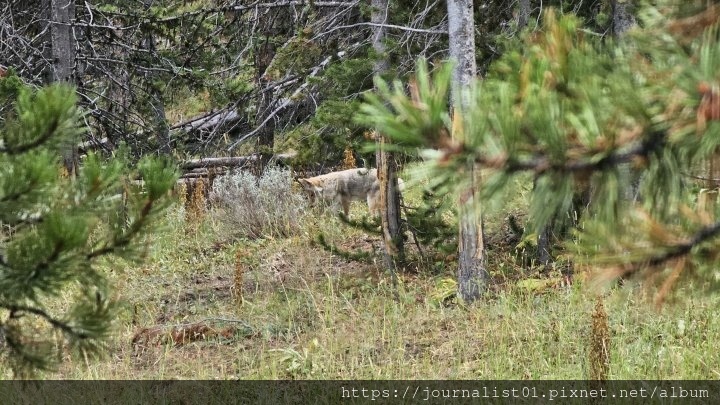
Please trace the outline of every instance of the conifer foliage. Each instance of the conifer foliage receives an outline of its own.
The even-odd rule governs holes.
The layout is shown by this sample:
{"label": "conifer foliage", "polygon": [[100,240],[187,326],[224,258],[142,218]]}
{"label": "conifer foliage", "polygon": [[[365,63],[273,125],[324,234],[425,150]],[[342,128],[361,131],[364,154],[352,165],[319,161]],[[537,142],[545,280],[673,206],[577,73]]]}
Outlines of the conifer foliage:
{"label": "conifer foliage", "polygon": [[[696,270],[696,274],[713,275],[710,264],[720,250],[716,238],[720,232],[715,203],[698,204],[698,178],[705,180],[705,188],[718,188],[717,176],[702,171],[705,166],[716,164],[720,135],[720,75],[720,42],[717,23],[720,8],[713,5],[691,11],[681,7],[684,17],[666,18],[675,2],[667,2],[662,10],[647,7],[640,13],[641,25],[619,44],[604,43],[586,33],[578,19],[570,15],[557,17],[551,9],[543,16],[544,28],[526,35],[524,47],[506,53],[491,67],[486,77],[468,89],[471,101],[461,117],[451,120],[446,107],[449,75],[446,68],[439,68],[433,78],[422,61],[408,96],[402,83],[378,83],[378,94],[369,96],[360,116],[400,145],[424,148],[435,185],[459,192],[470,182],[463,168],[468,161],[482,165],[484,177],[479,193],[486,202],[501,201],[510,181],[522,173],[533,173],[535,182],[526,231],[537,233],[547,224],[571,210],[578,195],[587,192],[590,197],[573,236],[565,248],[574,253],[574,261],[601,270],[607,280],[641,271],[665,275],[657,297],[661,300],[684,269]],[[639,198],[627,198],[639,179]],[[451,135],[462,130],[462,137]]]}
{"label": "conifer foliage", "polygon": [[[95,353],[101,348],[115,315],[115,306],[104,275],[97,265],[111,257],[138,258],[138,239],[152,223],[152,219],[167,206],[168,192],[176,181],[176,170],[166,162],[152,159],[141,160],[136,171],[128,170],[122,159],[104,160],[95,154],[87,156],[80,171],[73,177],[63,173],[59,152],[69,143],[75,144],[83,132],[82,119],[73,87],[59,84],[33,91],[24,86],[16,77],[10,76],[0,81],[0,96],[6,113],[0,124],[0,267],[0,361],[8,364],[17,375],[28,375],[39,369],[52,368],[65,355],[67,348],[84,355]],[[138,177],[144,181],[142,191],[136,186]]]}

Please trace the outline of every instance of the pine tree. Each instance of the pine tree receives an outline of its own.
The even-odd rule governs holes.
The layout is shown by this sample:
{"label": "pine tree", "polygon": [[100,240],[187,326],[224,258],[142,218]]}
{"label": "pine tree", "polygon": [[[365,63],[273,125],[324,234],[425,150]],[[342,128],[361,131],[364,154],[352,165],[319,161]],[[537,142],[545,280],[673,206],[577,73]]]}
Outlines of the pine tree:
{"label": "pine tree", "polygon": [[[138,238],[152,223],[153,218],[167,206],[168,192],[175,182],[176,170],[165,161],[146,159],[140,161],[136,172],[127,169],[121,158],[105,162],[97,154],[87,156],[78,172],[70,177],[61,167],[61,152],[76,143],[83,131],[82,119],[73,87],[57,84],[34,91],[27,88],[13,75],[0,80],[0,99],[5,107],[9,107],[0,131],[0,341],[2,362],[8,364],[17,375],[30,375],[39,370],[50,369],[58,363],[68,349],[83,355],[99,353],[115,315],[115,306],[106,279],[98,264],[112,257],[139,258]],[[136,186],[138,176],[144,181],[143,191]]]}
{"label": "pine tree", "polygon": [[[527,36],[523,47],[506,53],[490,69],[487,76],[476,86],[462,126],[465,132],[461,143],[451,137],[454,127],[447,114],[448,82],[447,68],[439,69],[431,80],[422,62],[409,97],[400,82],[391,87],[384,82],[363,107],[362,117],[400,144],[425,148],[435,183],[450,190],[462,190],[470,181],[461,168],[469,161],[482,165],[487,175],[479,193],[486,203],[501,202],[510,181],[525,172],[536,177],[526,231],[536,233],[561,214],[571,210],[578,194],[587,193],[591,196],[567,247],[576,263],[599,271],[605,281],[640,272],[660,275],[659,302],[685,269],[713,279],[712,262],[720,253],[716,203],[695,204],[700,199],[694,178],[700,177],[715,190],[719,180],[697,174],[707,162],[713,163],[720,144],[720,44],[718,22],[720,7],[712,5],[693,10],[677,7],[681,3],[669,1],[661,6],[640,11],[641,24],[618,43],[603,43],[586,32],[577,18],[567,15],[557,18],[551,9],[544,16],[542,29]],[[640,176],[640,198],[636,201],[623,195]],[[685,18],[667,18],[681,9]]]}

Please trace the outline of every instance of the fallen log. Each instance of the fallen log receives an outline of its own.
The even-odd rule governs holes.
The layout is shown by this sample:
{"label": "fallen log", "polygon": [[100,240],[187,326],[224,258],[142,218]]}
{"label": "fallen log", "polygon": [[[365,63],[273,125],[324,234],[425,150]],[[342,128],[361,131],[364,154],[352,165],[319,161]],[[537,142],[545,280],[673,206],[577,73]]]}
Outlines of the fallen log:
{"label": "fallen log", "polygon": [[189,170],[198,168],[202,168],[226,166],[241,166],[257,160],[256,155],[249,155],[251,156],[228,157],[214,157],[197,159],[184,162],[180,167],[184,170]]}
{"label": "fallen log", "polygon": [[[249,163],[255,162],[261,157],[257,154],[247,156],[227,157],[212,157],[190,160],[180,165],[184,172],[199,168],[222,167],[234,167],[243,166]],[[271,157],[270,161],[282,162],[290,159],[297,154],[291,151],[290,153],[278,154]]]}
{"label": "fallen log", "polygon": [[206,132],[210,132],[219,128],[224,128],[233,126],[243,119],[231,106],[220,110],[210,112],[201,116],[192,118],[189,120],[172,126],[169,130],[180,130],[186,132],[202,131]]}
{"label": "fallen log", "polygon": [[[212,175],[208,172],[191,172],[189,173],[183,174],[183,175],[179,177],[178,181],[180,181],[188,179],[193,179],[206,178]],[[221,172],[216,172],[213,174],[218,175],[222,175],[226,173],[226,171],[219,171]]]}

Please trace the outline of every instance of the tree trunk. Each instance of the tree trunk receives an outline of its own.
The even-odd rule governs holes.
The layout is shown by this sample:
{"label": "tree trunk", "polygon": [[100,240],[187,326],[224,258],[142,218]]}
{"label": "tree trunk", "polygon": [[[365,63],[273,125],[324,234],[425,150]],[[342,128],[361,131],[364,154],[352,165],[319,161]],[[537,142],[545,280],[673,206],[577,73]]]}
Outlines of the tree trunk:
{"label": "tree trunk", "polygon": [[71,23],[75,13],[75,0],[45,0],[45,5],[48,15],[48,25],[49,46],[48,50],[50,65],[47,74],[47,83],[62,81],[72,82],[72,78],[75,60],[75,45],[73,39],[72,28]]}
{"label": "tree trunk", "polygon": [[[459,243],[458,282],[459,294],[462,299],[468,302],[474,301],[483,293],[487,285],[488,275],[485,269],[485,263],[481,207],[476,195],[476,190],[479,185],[480,176],[479,170],[473,163],[469,163],[466,169],[471,177],[472,181],[470,187],[459,201]],[[450,58],[456,63],[453,73],[452,99],[456,110],[454,119],[459,120],[462,127],[462,108],[467,105],[467,99],[461,90],[468,87],[476,75],[473,9],[473,2],[469,0],[447,0]]]}
{"label": "tree trunk", "polygon": [[[401,227],[400,196],[398,189],[396,160],[393,153],[386,150],[384,146],[388,139],[382,134],[377,134],[378,149],[376,155],[378,178],[380,182],[380,210],[383,235],[384,255],[385,266],[395,274],[397,265],[403,260],[404,250]],[[373,29],[372,44],[377,57],[374,68],[376,74],[382,74],[388,70],[388,62],[385,56],[385,28],[379,25],[387,23],[388,0],[372,0],[371,22],[375,24]]]}
{"label": "tree trunk", "polygon": [[[257,149],[258,157],[256,171],[258,176],[262,175],[273,153],[274,147],[274,137],[276,125],[274,116],[261,128],[258,134]],[[260,123],[264,121],[273,110],[272,102],[273,98],[273,94],[263,94],[261,91],[256,123]],[[259,84],[261,88],[266,86],[267,81],[261,78]]]}
{"label": "tree trunk", "polygon": [[472,0],[447,0],[448,15],[449,47],[450,59],[456,64],[453,73],[453,104],[464,106],[466,101],[459,90],[467,87],[475,77],[477,70],[475,58],[474,26]]}
{"label": "tree trunk", "polygon": [[[611,0],[611,35],[617,39],[621,38],[626,32],[634,26],[636,22],[634,17],[631,12],[631,5],[626,1]],[[638,201],[639,195],[640,181],[641,183],[640,173],[629,164],[625,164],[620,167],[621,172],[629,177],[630,183],[623,193],[625,199],[633,203]]]}
{"label": "tree trunk", "polygon": [[395,273],[397,267],[404,259],[404,246],[401,226],[400,195],[398,188],[397,173],[397,167],[393,153],[386,151],[384,146],[386,141],[385,137],[380,135],[379,146],[377,153],[378,178],[380,182],[380,209],[383,235],[384,255],[384,262],[386,267]]}
{"label": "tree trunk", "polygon": [[518,29],[521,30],[525,28],[528,24],[531,12],[531,7],[530,0],[518,0]]}
{"label": "tree trunk", "polygon": [[[256,44],[254,58],[257,92],[258,96],[255,125],[260,125],[270,116],[275,107],[273,101],[275,98],[272,90],[268,90],[268,85],[272,81],[269,77],[268,70],[276,54],[276,46],[268,39],[276,32],[271,22],[261,33],[266,37],[264,42]],[[276,117],[272,117],[258,132],[256,147],[256,151],[259,157],[255,167],[256,174],[259,176],[263,173],[273,153],[274,145],[274,136],[276,125]]]}
{"label": "tree trunk", "polygon": [[631,12],[631,6],[627,0],[611,0],[612,26],[612,35],[617,38],[621,36],[635,25],[635,19]]}
{"label": "tree trunk", "polygon": [[[58,82],[73,82],[73,77],[76,55],[72,24],[75,14],[75,0],[45,0],[44,4],[47,17],[47,30],[48,42],[47,55],[50,62],[46,74],[47,83]],[[79,161],[79,155],[76,147],[71,144],[63,153],[63,162],[68,174],[73,175],[76,171]]]}
{"label": "tree trunk", "polygon": [[[162,92],[158,87],[158,81],[154,80],[156,75],[152,70],[147,70],[145,76],[148,94],[150,98],[150,104],[152,111],[152,127],[156,135],[158,143],[158,152],[163,155],[169,155],[171,151],[171,142],[168,124],[162,98]],[[156,55],[156,41],[152,31],[148,31],[145,35],[142,41],[141,48],[148,51],[148,57],[154,59]],[[143,0],[144,8],[149,9],[152,5],[154,0]]]}

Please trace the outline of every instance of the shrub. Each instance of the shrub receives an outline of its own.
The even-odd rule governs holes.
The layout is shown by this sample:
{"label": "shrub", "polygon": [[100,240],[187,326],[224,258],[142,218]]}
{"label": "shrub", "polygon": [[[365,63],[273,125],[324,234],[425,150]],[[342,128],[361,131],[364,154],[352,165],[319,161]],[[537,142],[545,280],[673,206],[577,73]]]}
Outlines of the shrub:
{"label": "shrub", "polygon": [[259,177],[244,171],[220,177],[215,180],[213,186],[213,198],[218,204],[217,212],[222,222],[232,227],[233,235],[239,237],[258,238],[264,236],[274,236],[285,237],[293,235],[299,231],[302,218],[302,213],[306,211],[309,203],[299,194],[291,191],[292,178],[289,170],[270,168]]}

